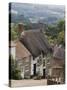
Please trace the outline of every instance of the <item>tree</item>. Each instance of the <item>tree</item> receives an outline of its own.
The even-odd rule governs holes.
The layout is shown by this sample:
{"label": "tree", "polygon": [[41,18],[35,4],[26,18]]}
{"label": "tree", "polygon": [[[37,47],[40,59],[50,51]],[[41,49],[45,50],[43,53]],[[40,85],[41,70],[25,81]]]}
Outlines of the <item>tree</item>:
{"label": "tree", "polygon": [[17,28],[18,30],[18,25],[17,24],[13,24],[11,27],[10,34],[11,32],[11,40],[16,40],[18,37],[18,32]]}
{"label": "tree", "polygon": [[48,27],[46,31],[47,38],[50,44],[54,43],[53,44],[55,43],[64,45],[65,43],[65,36],[64,38],[65,30],[65,21],[63,20],[59,20],[61,21],[57,22],[57,24],[53,25],[48,25]]}
{"label": "tree", "polygon": [[15,60],[14,60],[12,56],[10,56],[9,59],[9,65],[10,63],[9,68],[9,72],[10,76],[9,79],[16,79],[19,80],[17,79],[22,79],[21,76],[21,71],[19,70]]}
{"label": "tree", "polygon": [[64,45],[65,43],[65,38],[64,31],[61,31],[58,35],[57,39],[58,43],[59,44],[60,44]]}
{"label": "tree", "polygon": [[65,30],[65,20],[61,20],[57,23],[58,31],[60,32],[64,30]]}

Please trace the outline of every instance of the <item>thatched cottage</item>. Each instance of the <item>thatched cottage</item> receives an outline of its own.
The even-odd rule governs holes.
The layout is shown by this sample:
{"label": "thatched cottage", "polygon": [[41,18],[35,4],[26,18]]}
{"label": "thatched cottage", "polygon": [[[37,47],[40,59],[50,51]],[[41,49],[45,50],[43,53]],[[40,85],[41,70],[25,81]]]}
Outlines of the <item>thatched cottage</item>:
{"label": "thatched cottage", "polygon": [[23,26],[22,24],[19,24],[18,33],[19,31],[19,40],[15,42],[16,44],[16,59],[19,69],[20,67],[22,78],[30,78],[32,76],[37,76],[35,75],[43,76],[45,79],[46,75],[46,71],[47,71],[46,67],[45,58],[47,54],[51,51],[51,48],[48,42],[43,33],[43,31],[38,29],[39,30],[30,30],[24,31]]}
{"label": "thatched cottage", "polygon": [[45,64],[43,66],[43,61],[45,63],[45,58],[46,56],[49,52],[51,47],[50,46],[47,40],[44,35],[42,30],[41,29],[39,30],[40,29],[35,30],[31,30],[25,31],[24,32],[23,27],[21,23],[19,26],[19,32],[21,33],[20,37],[20,41],[23,45],[24,43],[24,45],[28,50],[31,54],[32,55],[31,66],[31,76],[34,75],[35,77],[36,74],[40,74],[39,75],[44,77],[45,79],[46,73],[46,68]]}
{"label": "thatched cottage", "polygon": [[61,83],[64,82],[64,76],[65,70],[64,72],[65,67],[64,69],[65,61],[65,52],[63,47],[61,46],[63,45],[58,45],[60,46],[56,45],[54,46],[53,55],[53,59],[50,60],[50,65],[49,70],[50,74],[49,72],[50,77],[55,79],[57,81]]}

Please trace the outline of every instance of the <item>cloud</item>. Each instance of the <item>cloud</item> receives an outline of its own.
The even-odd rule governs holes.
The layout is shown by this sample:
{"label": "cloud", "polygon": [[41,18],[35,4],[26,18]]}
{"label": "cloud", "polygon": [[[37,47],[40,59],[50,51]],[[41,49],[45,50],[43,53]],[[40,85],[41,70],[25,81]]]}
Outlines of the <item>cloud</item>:
{"label": "cloud", "polygon": [[17,11],[12,9],[11,12],[13,14],[18,14],[18,12]]}

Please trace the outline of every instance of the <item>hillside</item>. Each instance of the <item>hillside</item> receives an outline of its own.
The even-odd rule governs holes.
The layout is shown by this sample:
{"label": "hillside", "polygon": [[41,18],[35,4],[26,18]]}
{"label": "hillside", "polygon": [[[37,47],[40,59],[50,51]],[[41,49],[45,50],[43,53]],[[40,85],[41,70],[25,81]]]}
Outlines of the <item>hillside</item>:
{"label": "hillside", "polygon": [[50,24],[55,23],[55,22],[61,20],[59,19],[64,19],[64,15],[65,17],[64,12],[65,12],[64,9],[65,7],[61,5],[43,5],[33,4],[29,4],[15,3],[11,3],[11,12],[10,10],[11,16],[11,22],[14,23],[22,22],[25,23],[36,23],[41,22]]}

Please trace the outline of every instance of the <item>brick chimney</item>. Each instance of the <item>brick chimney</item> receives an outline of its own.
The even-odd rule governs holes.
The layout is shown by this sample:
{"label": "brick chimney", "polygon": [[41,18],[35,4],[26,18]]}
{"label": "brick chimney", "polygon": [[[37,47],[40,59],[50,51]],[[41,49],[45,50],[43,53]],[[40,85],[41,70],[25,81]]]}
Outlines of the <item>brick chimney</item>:
{"label": "brick chimney", "polygon": [[24,27],[23,23],[19,23],[18,26],[18,32],[20,38],[23,34],[24,36]]}
{"label": "brick chimney", "polygon": [[44,24],[40,22],[39,21],[39,26],[40,32],[44,32]]}
{"label": "brick chimney", "polygon": [[19,23],[18,26],[18,32],[21,33],[25,30],[24,29],[23,23]]}

